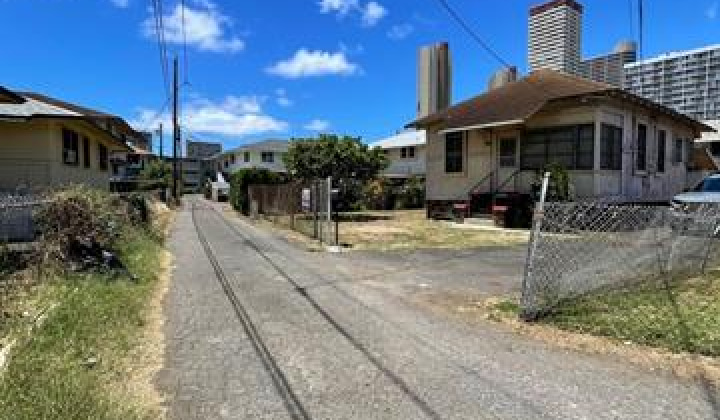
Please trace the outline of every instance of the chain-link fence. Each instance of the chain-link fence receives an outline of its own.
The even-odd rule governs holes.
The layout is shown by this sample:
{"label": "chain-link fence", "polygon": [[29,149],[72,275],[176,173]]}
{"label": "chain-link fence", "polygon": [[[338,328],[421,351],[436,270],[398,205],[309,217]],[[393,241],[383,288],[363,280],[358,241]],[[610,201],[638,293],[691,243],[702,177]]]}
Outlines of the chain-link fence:
{"label": "chain-link fence", "polygon": [[290,228],[327,244],[337,244],[337,232],[336,223],[333,219],[332,204],[332,179],[323,179],[305,183],[295,183],[276,185],[253,185],[249,187],[248,194],[250,205],[250,216],[255,217],[262,217],[274,223]]}
{"label": "chain-link fence", "polygon": [[659,206],[625,205],[591,202],[582,203],[547,203],[542,212],[537,212],[529,247],[521,301],[523,316],[527,319],[535,318],[555,309],[569,300],[582,297],[594,292],[628,287],[632,285],[681,277],[687,278],[701,274],[712,263],[720,249],[717,244],[720,209],[719,205],[701,205],[683,209]]}
{"label": "chain-link fence", "polygon": [[31,195],[0,195],[0,243],[17,242],[26,242],[34,240],[36,235],[36,228],[33,219],[33,212],[46,201],[42,197]]}

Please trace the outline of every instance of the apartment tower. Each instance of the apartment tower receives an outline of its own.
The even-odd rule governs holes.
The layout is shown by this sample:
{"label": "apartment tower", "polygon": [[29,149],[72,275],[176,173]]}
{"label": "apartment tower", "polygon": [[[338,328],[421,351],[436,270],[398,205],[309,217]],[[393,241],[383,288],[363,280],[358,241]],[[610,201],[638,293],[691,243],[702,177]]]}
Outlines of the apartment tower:
{"label": "apartment tower", "polygon": [[615,47],[613,51],[609,54],[583,60],[581,63],[579,75],[586,78],[619,87],[623,87],[624,71],[624,65],[637,61],[637,44],[632,41],[621,41]]}
{"label": "apartment tower", "polygon": [[581,61],[581,35],[583,6],[573,0],[553,0],[530,9],[529,26],[529,35],[528,56],[529,68],[531,72],[540,69],[550,69],[571,74],[579,74]]}
{"label": "apartment tower", "polygon": [[418,80],[417,93],[418,97],[417,112],[419,118],[435,113],[448,107],[451,103],[452,77],[451,59],[448,44],[444,42],[428,46],[422,47],[419,52],[418,69]]}
{"label": "apartment tower", "polygon": [[624,85],[625,89],[700,120],[720,120],[720,44],[691,50],[671,53],[625,65],[625,76]]}

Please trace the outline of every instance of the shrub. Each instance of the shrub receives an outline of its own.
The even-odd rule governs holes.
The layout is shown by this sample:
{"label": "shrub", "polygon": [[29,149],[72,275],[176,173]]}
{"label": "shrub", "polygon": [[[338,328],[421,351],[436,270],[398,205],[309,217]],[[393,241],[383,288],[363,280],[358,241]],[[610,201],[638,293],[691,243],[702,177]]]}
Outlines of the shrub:
{"label": "shrub", "polygon": [[392,187],[390,182],[387,178],[381,177],[370,181],[364,186],[364,197],[365,205],[368,209],[377,210],[384,210],[392,208],[391,201],[393,200]]}
{"label": "shrub", "polygon": [[412,176],[406,180],[406,182],[402,186],[398,188],[395,204],[395,209],[416,209],[424,207],[425,201],[425,182],[421,177]]}
{"label": "shrub", "polygon": [[41,235],[41,241],[44,259],[55,259],[62,261],[69,259],[71,248],[77,240],[90,240],[105,248],[112,249],[123,228],[132,223],[128,203],[115,196],[103,191],[81,186],[72,186],[52,194],[49,203],[41,207],[34,216]]}
{"label": "shrub", "polygon": [[232,174],[230,180],[230,202],[234,209],[241,212],[247,216],[249,213],[248,187],[251,185],[260,185],[279,184],[287,182],[287,176],[261,168],[249,168],[237,171]]}

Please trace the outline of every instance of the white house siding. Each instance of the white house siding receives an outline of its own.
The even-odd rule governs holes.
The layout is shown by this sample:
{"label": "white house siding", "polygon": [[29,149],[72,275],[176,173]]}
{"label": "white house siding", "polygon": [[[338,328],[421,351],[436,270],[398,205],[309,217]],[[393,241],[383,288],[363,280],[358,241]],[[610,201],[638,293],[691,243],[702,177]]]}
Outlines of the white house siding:
{"label": "white house siding", "polygon": [[390,161],[390,165],[383,171],[383,175],[401,177],[414,176],[424,176],[426,172],[426,148],[424,144],[415,146],[415,158],[401,158],[401,148],[392,148],[386,149],[386,155]]}
{"label": "white house siding", "polygon": [[[648,112],[608,105],[603,106],[584,106],[538,113],[526,122],[524,129],[529,130],[557,126],[581,124],[595,124],[595,149],[594,170],[570,170],[569,174],[573,192],[578,199],[600,198],[634,200],[667,200],[691,183],[685,163],[673,164],[673,144],[676,137],[688,139],[685,147],[691,147],[692,131],[666,117],[659,117]],[[500,138],[518,135],[516,130],[471,130],[466,134],[465,172],[458,174],[446,174],[444,168],[445,157],[444,136],[437,133],[437,128],[428,131],[427,182],[427,199],[431,201],[467,200],[469,191],[498,164],[498,142]],[[600,170],[601,142],[601,126],[603,122],[623,127],[623,170]],[[647,171],[640,173],[635,172],[636,132],[633,122],[646,124],[648,128]],[[656,133],[659,128],[667,131],[665,173],[656,173]],[[518,183],[509,182],[503,190],[529,193],[536,174],[532,171],[522,171],[518,176]],[[510,175],[515,168],[501,168],[496,182],[500,183]],[[483,185],[487,191],[490,185],[487,181]],[[522,137],[517,149],[522,148]]]}
{"label": "white house siding", "polygon": [[[261,168],[276,172],[286,172],[286,169],[283,160],[284,151],[272,151],[274,154],[274,162],[262,162],[262,152],[253,150],[249,151],[250,155],[249,163],[244,161],[244,151],[240,150],[232,153],[224,154],[220,160],[221,171],[231,173],[242,169],[255,168]],[[231,157],[234,153],[235,159],[235,163],[232,163]],[[227,162],[228,166],[225,166],[225,162]],[[265,152],[269,152],[272,150],[268,150]]]}

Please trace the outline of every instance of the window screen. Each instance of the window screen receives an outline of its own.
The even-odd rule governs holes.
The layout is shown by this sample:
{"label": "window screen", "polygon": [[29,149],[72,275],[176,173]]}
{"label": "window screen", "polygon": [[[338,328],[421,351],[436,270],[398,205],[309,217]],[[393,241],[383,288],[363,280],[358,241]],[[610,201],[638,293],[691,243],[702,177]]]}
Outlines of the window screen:
{"label": "window screen", "polygon": [[458,173],[463,171],[464,155],[464,149],[463,132],[446,133],[445,144],[445,169],[446,173]]}

